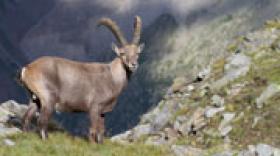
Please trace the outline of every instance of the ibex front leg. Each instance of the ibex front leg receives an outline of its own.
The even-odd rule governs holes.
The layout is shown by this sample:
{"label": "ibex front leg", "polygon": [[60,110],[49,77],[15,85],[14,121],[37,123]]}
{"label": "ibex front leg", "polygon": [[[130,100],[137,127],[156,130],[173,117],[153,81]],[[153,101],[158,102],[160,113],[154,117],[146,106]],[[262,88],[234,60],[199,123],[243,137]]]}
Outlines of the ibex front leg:
{"label": "ibex front leg", "polygon": [[91,109],[89,113],[90,119],[91,124],[89,132],[89,138],[90,142],[95,143],[102,143],[103,139],[104,129],[104,117],[101,113],[98,107],[99,106],[92,106]]}
{"label": "ibex front leg", "polygon": [[105,130],[105,114],[100,114],[98,119],[98,123],[97,128],[98,129],[97,140],[98,143],[103,143],[103,141]]}

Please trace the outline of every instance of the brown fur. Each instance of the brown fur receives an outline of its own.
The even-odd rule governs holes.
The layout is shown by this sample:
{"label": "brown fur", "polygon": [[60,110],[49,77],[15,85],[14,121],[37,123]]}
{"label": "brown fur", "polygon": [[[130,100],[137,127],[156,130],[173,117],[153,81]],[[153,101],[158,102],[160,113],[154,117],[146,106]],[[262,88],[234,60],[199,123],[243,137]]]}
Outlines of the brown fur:
{"label": "brown fur", "polygon": [[[120,94],[128,82],[129,75],[138,68],[138,55],[144,47],[138,43],[125,44],[121,43],[119,44],[123,45],[119,48],[114,45],[113,49],[118,56],[111,63],[79,62],[57,57],[42,57],[29,64],[22,69],[21,80],[25,87],[30,91],[32,98],[31,97],[29,108],[23,118],[23,126],[24,130],[28,130],[28,125],[35,112],[40,108],[40,116],[38,122],[40,130],[41,136],[44,140],[47,136],[47,124],[51,115],[54,110],[72,112],[88,112],[91,120],[91,125],[89,139],[94,142],[101,142],[105,131],[104,122],[104,113],[111,111],[114,107]],[[140,17],[136,17],[136,30],[139,31],[134,38],[139,38],[140,35],[139,24],[141,25]],[[110,29],[113,31],[117,29],[117,25],[114,25],[114,29]],[[122,33],[112,33],[116,36],[120,35]],[[110,24],[105,24],[105,26],[110,27]],[[116,38],[123,38],[120,36]]]}

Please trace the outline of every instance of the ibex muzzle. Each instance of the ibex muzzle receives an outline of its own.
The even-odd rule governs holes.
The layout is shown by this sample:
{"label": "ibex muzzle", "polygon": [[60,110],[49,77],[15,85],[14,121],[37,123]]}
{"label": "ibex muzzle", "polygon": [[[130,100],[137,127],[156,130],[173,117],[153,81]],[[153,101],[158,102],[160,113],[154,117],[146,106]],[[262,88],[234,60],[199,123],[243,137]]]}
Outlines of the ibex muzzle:
{"label": "ibex muzzle", "polygon": [[28,126],[35,112],[39,110],[40,114],[38,121],[40,132],[42,139],[47,139],[47,125],[50,117],[54,110],[72,112],[88,112],[90,117],[91,125],[89,132],[89,139],[94,142],[102,142],[105,129],[104,124],[104,114],[112,110],[116,103],[118,97],[128,82],[130,75],[138,68],[138,57],[144,46],[139,44],[141,31],[141,18],[136,15],[134,25],[134,36],[132,42],[128,43],[116,23],[108,18],[101,18],[98,23],[99,26],[103,25],[110,29],[116,38],[120,45],[120,48],[113,44],[113,49],[118,56],[110,63],[82,62],[78,62],[62,58],[54,57],[42,57],[25,66],[21,71],[20,80],[30,93],[31,97],[30,100],[29,107],[23,118],[23,129],[28,131]]}

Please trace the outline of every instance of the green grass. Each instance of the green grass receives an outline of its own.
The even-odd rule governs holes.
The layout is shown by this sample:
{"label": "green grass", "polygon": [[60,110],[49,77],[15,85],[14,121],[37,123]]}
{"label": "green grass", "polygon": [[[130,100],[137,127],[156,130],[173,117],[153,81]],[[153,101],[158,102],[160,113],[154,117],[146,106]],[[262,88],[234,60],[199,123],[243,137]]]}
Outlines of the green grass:
{"label": "green grass", "polygon": [[[235,112],[237,116],[243,114],[239,119],[232,122],[233,129],[229,134],[230,139],[232,140],[231,145],[237,149],[243,149],[251,144],[255,144],[262,142],[276,146],[280,145],[279,137],[277,135],[280,131],[280,117],[279,110],[280,95],[277,95],[267,101],[263,109],[256,109],[256,100],[266,88],[269,84],[273,83],[280,84],[280,65],[279,61],[280,57],[278,49],[269,46],[265,47],[260,47],[252,54],[248,54],[252,59],[252,64],[249,72],[245,75],[231,82],[217,90],[212,90],[209,96],[200,96],[199,93],[201,90],[194,91],[191,96],[190,99],[199,103],[199,106],[205,107],[210,104],[213,93],[225,98],[225,102],[226,112]],[[219,114],[207,121],[208,125],[203,134],[202,134],[204,142],[196,142],[198,147],[207,148],[205,149],[219,147],[219,145],[223,144],[223,140],[220,136],[216,137],[211,135],[207,135],[208,130],[217,130],[218,127],[223,117]],[[225,58],[221,58],[212,63],[212,72],[208,81],[214,81],[220,79],[224,74],[224,66],[226,62]],[[234,95],[228,94],[230,89],[236,84],[244,84],[238,94]],[[188,138],[191,140],[178,140],[179,144],[190,144],[194,139]],[[243,42],[241,41],[229,47],[232,52]],[[254,118],[257,117],[261,117],[260,121],[253,128]],[[280,39],[276,39],[274,43],[277,45]],[[193,112],[192,110],[188,110],[189,112]]]}
{"label": "green grass", "polygon": [[[225,100],[227,104],[233,105],[230,111],[227,107],[227,111],[242,112],[245,114],[240,120],[233,121],[234,130],[229,134],[232,141],[233,146],[243,148],[250,144],[255,144],[261,142],[278,146],[280,145],[279,138],[276,134],[279,134],[280,128],[280,124],[278,124],[280,121],[279,109],[280,95],[277,95],[267,101],[265,106],[261,109],[257,109],[255,105],[256,98],[260,96],[267,86],[272,83],[280,84],[280,65],[279,61],[280,57],[279,53],[276,48],[270,47],[263,47],[259,46],[257,50],[251,57],[253,63],[249,71],[246,75],[235,80],[230,84],[238,84],[247,83],[236,96],[227,96]],[[258,123],[255,127],[252,127],[253,122],[255,117],[262,117]],[[270,23],[275,27],[276,23]],[[278,39],[274,43],[279,42]]]}
{"label": "green grass", "polygon": [[143,144],[120,145],[120,144],[110,142],[109,140],[105,140],[103,144],[94,144],[90,143],[84,139],[79,138],[70,136],[66,134],[57,132],[55,133],[50,133],[49,139],[43,142],[39,137],[39,136],[33,133],[29,133],[19,134],[14,136],[8,137],[14,141],[15,141],[16,145],[11,147],[3,145],[3,143],[0,143],[1,148],[0,149],[0,155],[3,156],[45,156],[49,155],[54,156],[60,156],[64,155],[71,156],[141,156],[145,155],[158,156],[171,155],[168,150],[163,147],[148,146]]}
{"label": "green grass", "polygon": [[221,58],[219,59],[218,59],[212,64],[211,69],[212,67],[211,72],[212,70],[210,77],[212,78],[210,79],[216,80],[220,79],[224,74],[224,67],[226,63],[226,62],[225,58]]}
{"label": "green grass", "polygon": [[273,28],[280,29],[280,21],[277,19],[273,20],[271,20],[266,22],[265,25],[266,28]]}

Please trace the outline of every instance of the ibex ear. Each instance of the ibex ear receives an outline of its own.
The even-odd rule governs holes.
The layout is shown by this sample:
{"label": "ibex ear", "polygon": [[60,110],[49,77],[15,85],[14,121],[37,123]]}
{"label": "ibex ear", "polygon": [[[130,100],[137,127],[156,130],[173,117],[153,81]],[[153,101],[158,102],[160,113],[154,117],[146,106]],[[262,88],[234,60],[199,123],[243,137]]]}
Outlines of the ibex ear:
{"label": "ibex ear", "polygon": [[122,55],[121,54],[119,49],[115,43],[112,43],[112,49],[117,55],[118,56]]}
{"label": "ibex ear", "polygon": [[139,45],[138,49],[138,53],[141,53],[143,50],[145,46],[145,44],[143,43]]}

